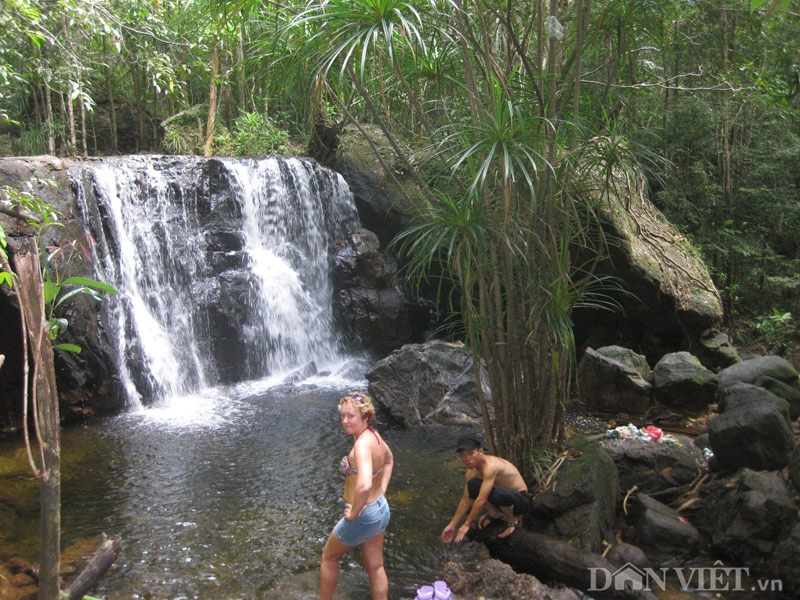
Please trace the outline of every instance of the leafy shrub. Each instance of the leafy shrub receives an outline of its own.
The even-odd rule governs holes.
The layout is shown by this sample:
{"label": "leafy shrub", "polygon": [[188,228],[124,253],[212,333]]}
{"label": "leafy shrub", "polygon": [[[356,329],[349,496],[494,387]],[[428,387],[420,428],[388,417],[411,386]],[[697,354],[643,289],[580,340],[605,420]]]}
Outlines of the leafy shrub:
{"label": "leafy shrub", "polygon": [[[215,141],[214,148],[216,154],[228,154],[238,156],[253,156],[267,154],[290,154],[288,133],[279,127],[268,115],[257,113],[243,113],[235,121],[230,142],[230,152],[221,153]],[[227,145],[227,140],[220,139],[219,146]]]}
{"label": "leafy shrub", "polygon": [[184,155],[190,153],[191,143],[196,136],[181,127],[173,126],[167,129],[161,143],[163,150],[169,154]]}

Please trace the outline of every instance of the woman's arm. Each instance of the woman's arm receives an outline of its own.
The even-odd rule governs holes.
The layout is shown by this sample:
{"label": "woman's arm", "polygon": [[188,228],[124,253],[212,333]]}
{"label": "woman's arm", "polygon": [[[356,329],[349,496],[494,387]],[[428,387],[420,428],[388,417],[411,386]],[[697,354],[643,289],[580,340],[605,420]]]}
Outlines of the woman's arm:
{"label": "woman's arm", "polygon": [[385,494],[388,488],[389,482],[390,482],[393,470],[393,454],[387,443],[386,448],[386,453],[384,459],[383,471],[381,477],[381,493]]}

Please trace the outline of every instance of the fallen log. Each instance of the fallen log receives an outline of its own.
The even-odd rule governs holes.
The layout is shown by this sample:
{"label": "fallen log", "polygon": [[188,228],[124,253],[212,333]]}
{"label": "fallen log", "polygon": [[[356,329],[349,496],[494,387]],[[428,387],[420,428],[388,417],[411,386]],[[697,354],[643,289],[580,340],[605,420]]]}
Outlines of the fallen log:
{"label": "fallen log", "polygon": [[121,540],[119,536],[110,537],[102,532],[94,554],[81,572],[67,589],[61,593],[61,600],[81,600],[103,575],[113,563],[117,557]]}
{"label": "fallen log", "polygon": [[617,600],[649,600],[657,598],[652,592],[614,585],[610,578],[619,569],[602,556],[560,540],[521,528],[515,529],[513,533],[505,538],[498,538],[497,534],[503,531],[507,526],[501,522],[495,522],[482,529],[472,528],[467,536],[471,539],[483,543],[492,557],[509,565],[518,573],[526,573],[532,575],[544,583],[555,581],[588,593],[593,597]]}

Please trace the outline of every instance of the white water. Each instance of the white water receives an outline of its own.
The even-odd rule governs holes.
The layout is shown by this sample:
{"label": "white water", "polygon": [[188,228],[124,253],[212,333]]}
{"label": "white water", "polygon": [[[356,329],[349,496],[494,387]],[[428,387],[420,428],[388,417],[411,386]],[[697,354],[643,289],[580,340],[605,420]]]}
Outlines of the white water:
{"label": "white water", "polygon": [[[322,198],[311,188],[307,174],[301,163],[280,163],[274,160],[250,161],[230,161],[226,163],[239,194],[242,211],[245,246],[253,273],[258,277],[260,293],[252,300],[256,316],[252,329],[243,332],[254,348],[267,348],[259,343],[259,337],[265,335],[274,343],[265,358],[273,371],[285,372],[309,360],[338,359],[331,307],[331,288],[328,273],[328,249],[331,241],[326,230],[320,203],[330,201],[334,206],[343,199],[352,202],[352,198]],[[289,189],[280,170],[281,166],[288,167],[293,189]]]}
{"label": "white water", "polygon": [[[332,316],[329,249],[359,226],[352,195],[341,177],[306,160],[273,157],[256,160],[217,159],[212,170],[200,159],[177,160],[154,156],[107,159],[87,166],[103,222],[104,241],[98,239],[103,277],[120,291],[111,301],[120,374],[131,408],[201,403],[205,390],[250,379],[277,383],[294,370],[313,363],[318,370],[337,371],[348,358],[340,354]],[[244,269],[230,268],[217,277],[210,259],[231,258]],[[242,326],[220,331],[217,313],[222,313]],[[241,240],[241,248],[219,252],[220,239]],[[214,347],[240,348],[241,356],[215,356]],[[245,297],[231,317],[231,307],[220,298]],[[236,363],[238,373],[221,375],[225,361]],[[233,197],[208,199],[220,190],[230,190]],[[228,179],[222,186],[213,177]]]}

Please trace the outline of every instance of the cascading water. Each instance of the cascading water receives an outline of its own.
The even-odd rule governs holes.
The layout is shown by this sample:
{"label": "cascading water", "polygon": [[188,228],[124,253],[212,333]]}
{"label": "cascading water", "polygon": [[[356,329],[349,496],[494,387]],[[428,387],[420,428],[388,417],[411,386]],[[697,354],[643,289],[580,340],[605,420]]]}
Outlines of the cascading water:
{"label": "cascading water", "polygon": [[[132,409],[64,429],[62,437],[62,543],[72,557],[102,532],[121,537],[123,550],[92,592],[109,600],[213,598],[267,600],[317,598],[321,551],[342,510],[339,459],[353,444],[341,427],[338,404],[345,392],[366,389],[366,356],[339,353],[328,270],[331,249],[360,226],[351,195],[339,176],[310,160],[281,158],[245,160],[134,155],[70,165],[84,231],[96,239],[96,277],[114,285],[120,292],[97,304],[97,351],[117,355],[117,376],[126,386]],[[462,465],[452,454],[452,439],[438,428],[395,429],[378,415],[374,424],[395,454],[395,475],[388,491],[393,518],[387,533],[386,569],[390,582],[389,600],[413,597],[415,588],[440,577],[440,567],[450,552],[438,535],[461,491]],[[38,554],[38,515],[28,507],[38,481],[13,475],[13,499],[21,508],[0,512],[3,550],[33,562]],[[342,566],[336,595],[343,600],[370,597],[370,583],[365,568],[353,568],[354,554]],[[18,493],[17,478],[28,488]],[[8,456],[0,445],[0,462]],[[28,472],[26,459],[18,472]]]}
{"label": "cascading water", "polygon": [[[98,244],[99,266],[106,280],[120,290],[111,307],[121,376],[131,403],[157,404],[213,386],[284,374],[310,363],[322,368],[340,361],[332,315],[328,257],[331,246],[358,228],[358,217],[350,191],[340,176],[307,159],[272,157],[256,160],[180,158],[156,156],[141,156],[107,159],[78,167],[84,173],[74,178],[87,223]],[[95,194],[98,214],[92,219],[87,193]]]}

